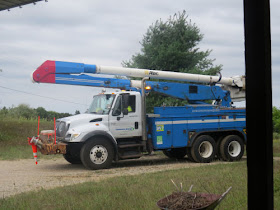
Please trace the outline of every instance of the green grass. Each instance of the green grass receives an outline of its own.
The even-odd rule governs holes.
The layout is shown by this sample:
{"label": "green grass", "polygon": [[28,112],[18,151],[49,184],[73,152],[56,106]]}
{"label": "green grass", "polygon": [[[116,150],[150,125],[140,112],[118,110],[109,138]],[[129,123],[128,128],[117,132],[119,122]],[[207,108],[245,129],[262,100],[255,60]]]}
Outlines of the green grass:
{"label": "green grass", "polygon": [[[31,146],[28,145],[27,137],[37,136],[37,125],[38,127],[37,119],[33,119],[29,120],[22,118],[18,119],[8,118],[0,118],[0,160],[8,160],[28,158],[33,158]],[[53,122],[44,120],[41,120],[40,125],[40,130],[48,130],[53,129]]]}
{"label": "green grass", "polygon": [[273,140],[273,156],[276,157],[280,157],[280,139],[276,139],[278,140]]}
{"label": "green grass", "polygon": [[[193,183],[193,192],[205,192],[217,194],[221,194],[232,185],[232,189],[217,209],[247,209],[247,174],[246,161],[223,165],[205,166],[197,168],[175,170],[135,176],[126,176],[108,179],[100,182],[90,182],[64,187],[57,188],[50,190],[41,189],[37,192],[24,193],[16,196],[0,200],[0,209],[157,209],[156,204],[157,201],[176,190],[174,186],[171,182],[171,179],[178,183],[182,182],[184,191],[187,191]],[[280,161],[275,161],[275,209],[280,209]]]}

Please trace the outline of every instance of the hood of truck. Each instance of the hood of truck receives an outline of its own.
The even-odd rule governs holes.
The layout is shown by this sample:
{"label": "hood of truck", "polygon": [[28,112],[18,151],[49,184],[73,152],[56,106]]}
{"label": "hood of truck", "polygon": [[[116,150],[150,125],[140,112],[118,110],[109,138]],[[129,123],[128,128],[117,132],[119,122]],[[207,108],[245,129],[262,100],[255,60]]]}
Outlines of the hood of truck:
{"label": "hood of truck", "polygon": [[105,125],[109,124],[108,123],[108,115],[89,114],[78,114],[80,115],[76,115],[58,119],[57,122],[58,122],[57,127],[59,128],[61,123],[59,122],[64,122],[64,128],[61,128],[65,131],[62,133],[66,134],[65,133],[68,129],[73,128],[75,127],[89,124],[98,122],[102,123],[101,122]]}
{"label": "hood of truck", "polygon": [[68,123],[69,121],[69,123],[83,121],[87,121],[89,122],[95,120],[107,118],[107,115],[90,114],[78,114],[80,115],[76,115],[63,118],[58,119],[58,121],[63,121]]}

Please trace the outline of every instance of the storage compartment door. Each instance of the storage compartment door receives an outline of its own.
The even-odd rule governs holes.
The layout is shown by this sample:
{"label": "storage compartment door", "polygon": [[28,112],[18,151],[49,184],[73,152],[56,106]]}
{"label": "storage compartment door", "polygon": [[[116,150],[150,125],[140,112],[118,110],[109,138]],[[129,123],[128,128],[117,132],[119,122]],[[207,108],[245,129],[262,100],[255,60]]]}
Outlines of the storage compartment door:
{"label": "storage compartment door", "polygon": [[162,121],[156,121],[155,124],[153,131],[153,144],[155,149],[165,149],[171,148],[173,142],[172,141],[172,121],[164,120],[160,120]]}

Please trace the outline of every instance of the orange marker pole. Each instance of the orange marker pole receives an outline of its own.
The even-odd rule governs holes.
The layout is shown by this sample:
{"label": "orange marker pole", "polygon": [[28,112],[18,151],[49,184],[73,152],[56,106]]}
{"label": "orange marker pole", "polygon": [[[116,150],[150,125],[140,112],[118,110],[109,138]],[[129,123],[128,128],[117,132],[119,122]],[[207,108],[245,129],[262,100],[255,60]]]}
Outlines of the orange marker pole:
{"label": "orange marker pole", "polygon": [[56,143],[56,120],[54,116],[54,125],[55,139],[55,145]]}
{"label": "orange marker pole", "polygon": [[37,138],[36,137],[30,138],[32,137],[28,137],[28,141],[29,145],[31,145],[32,146],[33,154],[34,159],[37,166],[38,161],[37,163],[37,147],[34,143],[33,141],[32,143],[33,138]]}
{"label": "orange marker pole", "polygon": [[36,165],[38,164],[37,159],[37,146],[36,145],[32,145],[33,155]]}

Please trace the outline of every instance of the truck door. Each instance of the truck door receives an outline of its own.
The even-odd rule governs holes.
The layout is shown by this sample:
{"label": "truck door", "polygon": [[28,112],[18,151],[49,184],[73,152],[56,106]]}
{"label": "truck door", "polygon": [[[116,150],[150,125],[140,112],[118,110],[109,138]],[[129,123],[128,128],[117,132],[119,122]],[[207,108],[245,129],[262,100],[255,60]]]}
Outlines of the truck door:
{"label": "truck door", "polygon": [[116,99],[112,109],[109,115],[109,128],[111,132],[115,138],[126,138],[140,136],[142,135],[141,131],[142,126],[141,117],[141,112],[140,108],[136,95],[130,95],[132,94],[126,95],[126,97],[128,96],[128,104],[124,105],[124,94],[120,94]]}

